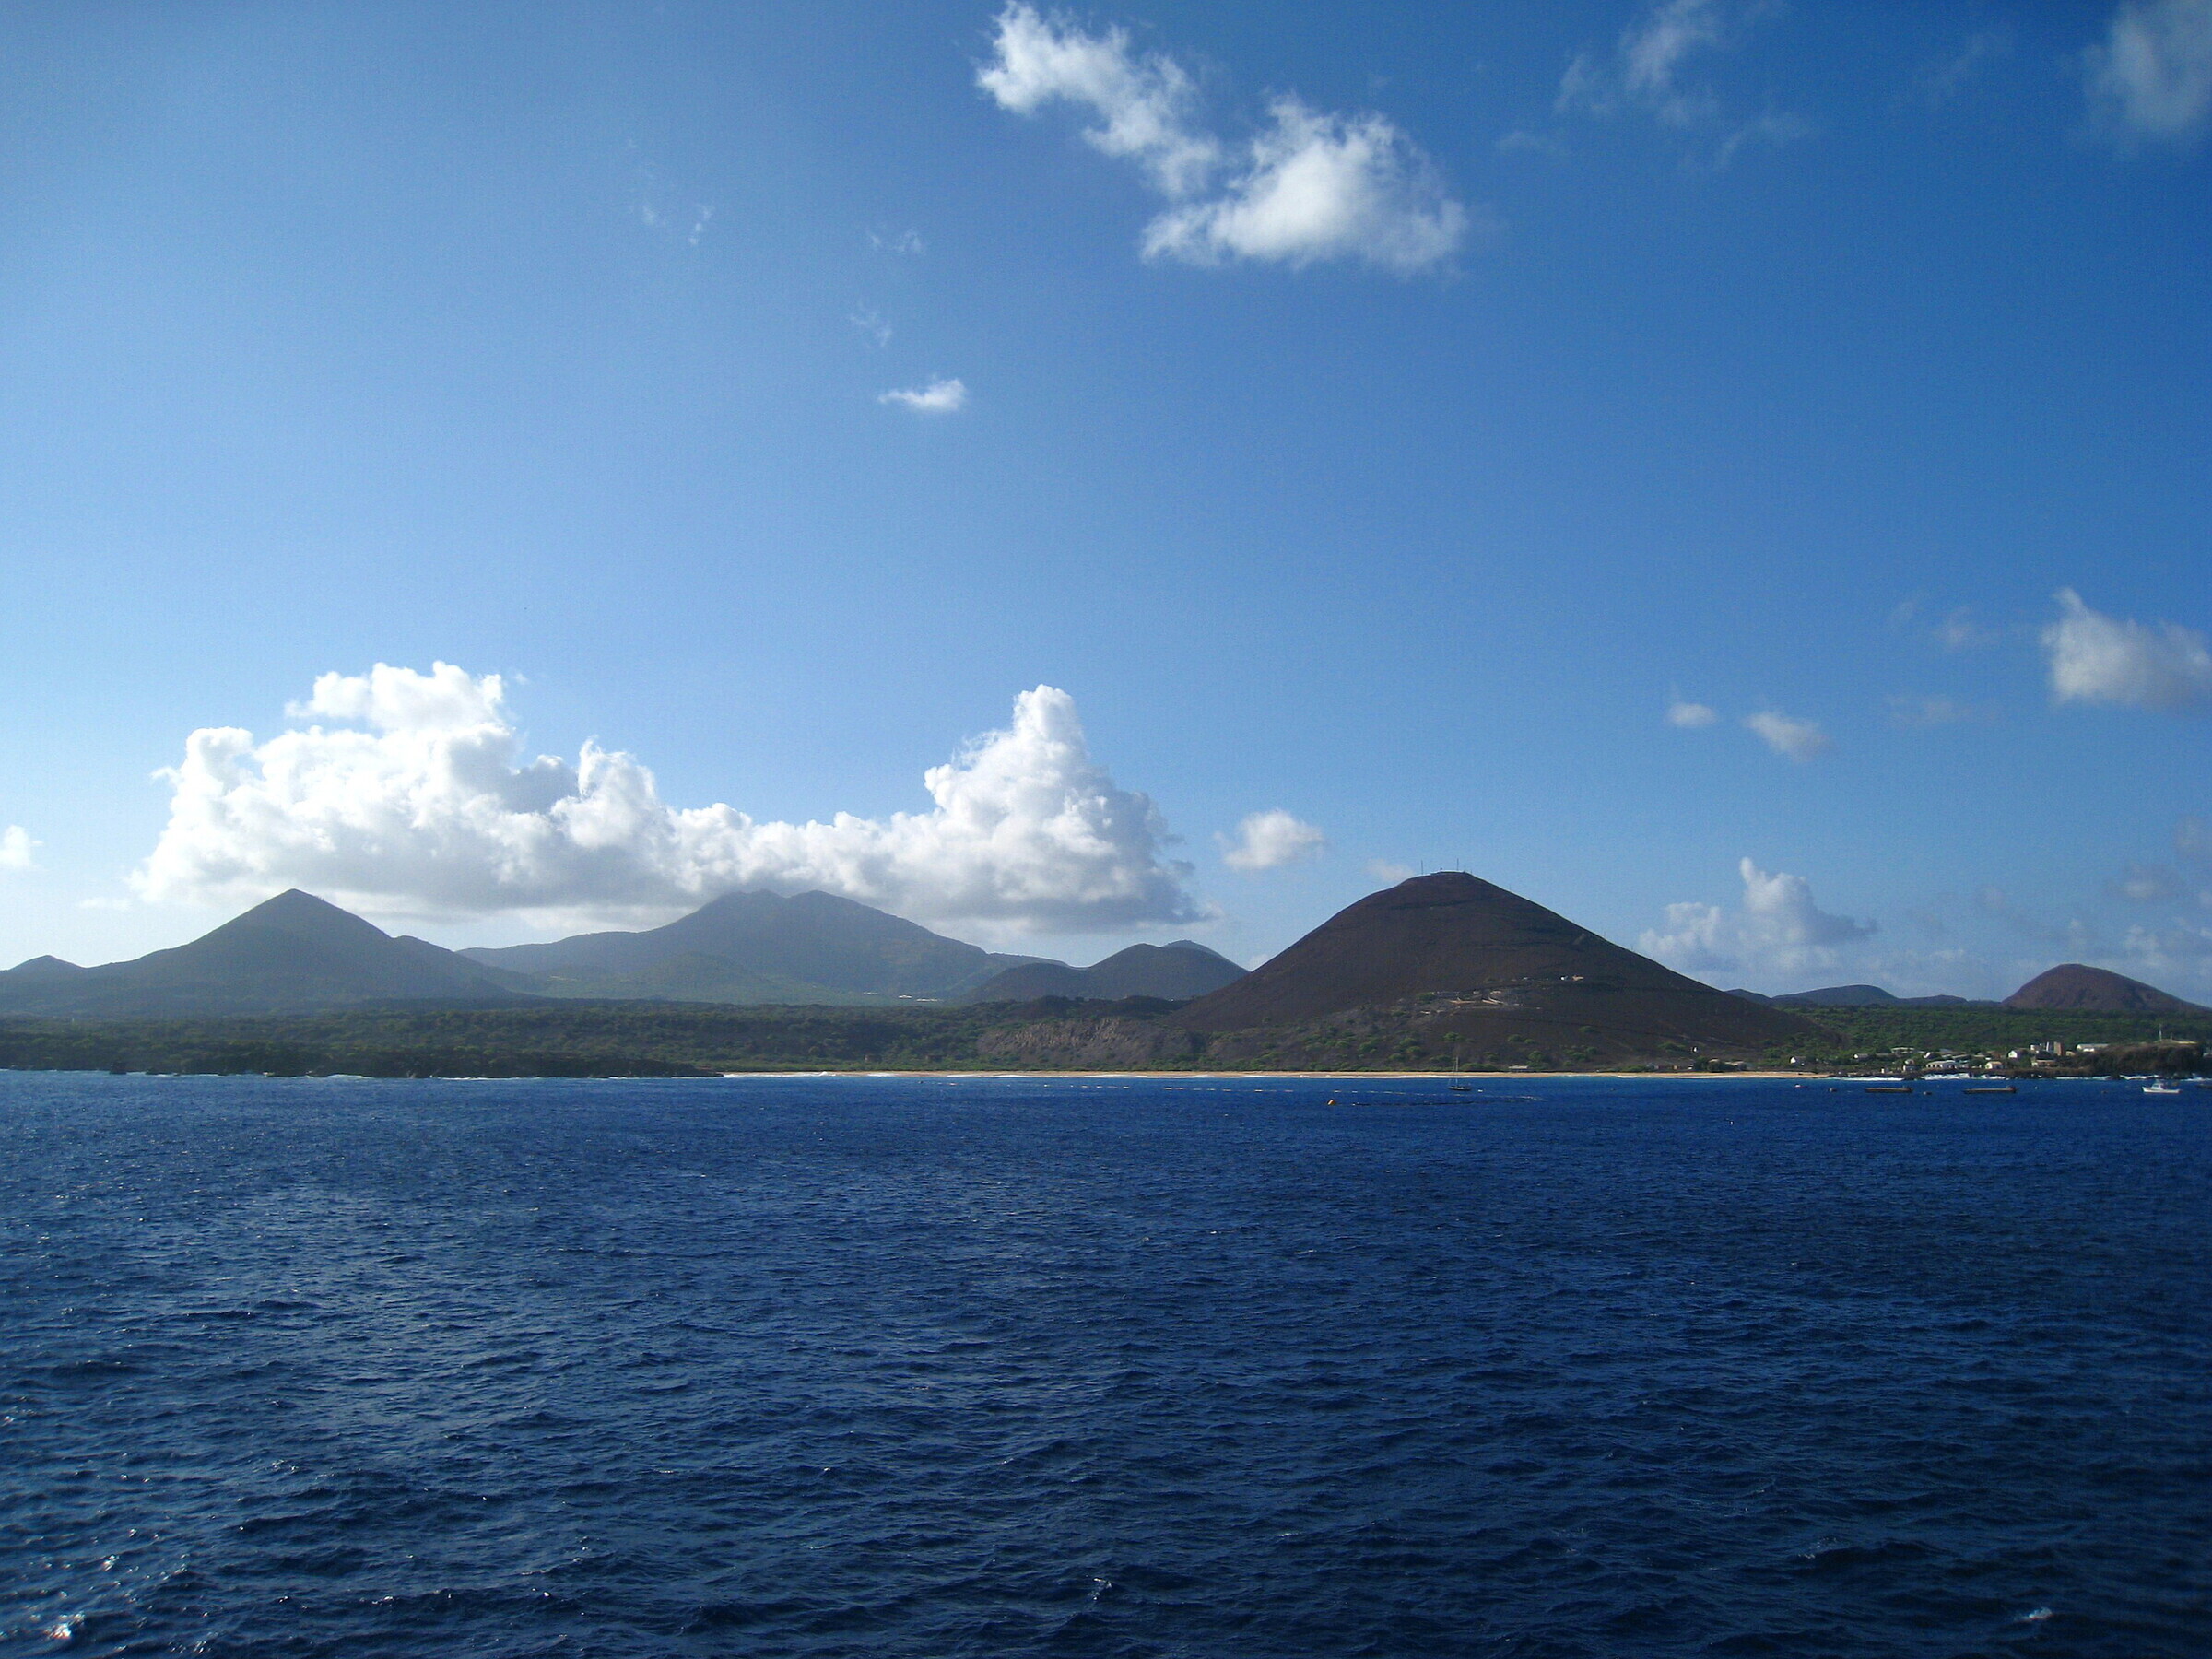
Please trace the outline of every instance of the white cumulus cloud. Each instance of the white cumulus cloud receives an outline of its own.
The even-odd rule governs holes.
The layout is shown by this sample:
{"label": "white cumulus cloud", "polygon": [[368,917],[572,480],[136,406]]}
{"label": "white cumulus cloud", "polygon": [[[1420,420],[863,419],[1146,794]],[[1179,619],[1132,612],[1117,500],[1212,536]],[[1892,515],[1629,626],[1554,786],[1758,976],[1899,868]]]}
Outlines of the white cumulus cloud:
{"label": "white cumulus cloud", "polygon": [[2190,140],[2204,131],[2212,113],[2212,0],[2128,0],[2114,12],[2105,41],[2088,53],[2088,90],[2093,107],[2116,135],[2177,142]]}
{"label": "white cumulus cloud", "polygon": [[237,903],[295,885],[376,914],[449,917],[512,913],[541,921],[636,920],[668,914],[735,888],[824,889],[919,920],[1077,932],[1201,918],[1184,886],[1190,866],[1164,855],[1170,836],[1149,798],[1120,788],[1091,755],[1072,697],[1046,685],[1018,696],[1012,721],[924,774],[934,808],[871,819],[841,813],[827,822],[759,821],[726,805],[678,809],[661,801],[653,773],[631,755],[587,742],[575,763],[547,756],[524,761],[501,680],[440,663],[427,675],[381,665],[364,676],[324,675],[295,718],[319,721],[259,742],[248,731],[221,726],[192,732],[181,764],[162,774],[174,790],[169,823],[132,883],[146,900]]}
{"label": "white cumulus cloud", "polygon": [[1315,858],[1327,847],[1327,836],[1317,827],[1300,820],[1288,811],[1278,808],[1249,815],[1241,821],[1236,836],[1215,836],[1223,852],[1223,862],[1232,868],[1249,873],[1271,869]]}
{"label": "white cumulus cloud", "polygon": [[1693,729],[1708,727],[1715,724],[1719,718],[1718,712],[1711,706],[1697,702],[1677,699],[1669,703],[1665,714],[1667,724],[1677,728]]}
{"label": "white cumulus cloud", "polygon": [[1297,266],[1331,258],[1353,258],[1407,275],[1448,259],[1466,233],[1466,211],[1444,196],[1430,163],[1385,117],[1371,114],[1350,117],[1313,111],[1293,97],[1275,100],[1269,127],[1252,139],[1242,166],[1212,198],[1176,206],[1154,220],[1144,236],[1145,252],[1206,265],[1231,258],[1280,261]]}
{"label": "white cumulus cloud", "polygon": [[1165,55],[1138,56],[1131,52],[1126,32],[1117,28],[1094,36],[1061,18],[1047,19],[1028,4],[1015,4],[998,15],[994,61],[978,72],[978,84],[1009,112],[1027,115],[1057,100],[1088,107],[1101,123],[1085,133],[1087,141],[1106,155],[1137,160],[1160,194],[1180,197],[1202,188],[1221,159],[1220,145],[1196,125],[1196,90],[1187,72]]}
{"label": "white cumulus cloud", "polygon": [[1314,110],[1292,95],[1273,100],[1265,127],[1241,144],[1225,141],[1203,124],[1194,79],[1170,57],[1135,53],[1124,29],[1090,34],[1068,18],[1044,16],[1029,4],[1011,4],[998,16],[994,59],[978,72],[978,83],[1002,108],[1026,116],[1056,100],[1085,108],[1096,118],[1085,139],[1102,153],[1136,162],[1152,189],[1171,204],[1144,232],[1144,253],[1207,265],[1242,258],[1300,266],[1321,260],[1350,259],[1405,275],[1433,267],[1447,260],[1465,237],[1470,217],[1448,194],[1433,164],[1395,124],[1378,113],[1349,115]]}
{"label": "white cumulus cloud", "polygon": [[2072,589],[2062,589],[2056,596],[2063,615],[2041,631],[2041,641],[2048,657],[2053,700],[2176,712],[2212,700],[2212,653],[2203,634],[2170,622],[2150,626],[2105,615],[2089,608]]}
{"label": "white cumulus cloud", "polygon": [[939,378],[921,387],[888,391],[878,394],[879,404],[900,406],[918,414],[948,414],[961,409],[967,402],[968,390],[959,378]]}
{"label": "white cumulus cloud", "polygon": [[0,871],[16,872],[35,868],[35,852],[41,843],[33,840],[22,826],[11,825],[0,831]]}
{"label": "white cumulus cloud", "polygon": [[1832,741],[1817,723],[1793,717],[1777,711],[1764,711],[1747,717],[1743,724],[1763,740],[1772,750],[1799,764],[1806,763],[1833,747]]}
{"label": "white cumulus cloud", "polygon": [[1643,952],[1686,971],[1696,973],[1745,972],[1767,975],[1794,975],[1833,970],[1839,959],[1838,947],[1872,935],[1875,924],[1823,912],[1816,905],[1809,881],[1801,876],[1764,872],[1747,856],[1737,866],[1745,892],[1736,910],[1695,901],[1667,905],[1662,927],[1642,933],[1638,945]]}

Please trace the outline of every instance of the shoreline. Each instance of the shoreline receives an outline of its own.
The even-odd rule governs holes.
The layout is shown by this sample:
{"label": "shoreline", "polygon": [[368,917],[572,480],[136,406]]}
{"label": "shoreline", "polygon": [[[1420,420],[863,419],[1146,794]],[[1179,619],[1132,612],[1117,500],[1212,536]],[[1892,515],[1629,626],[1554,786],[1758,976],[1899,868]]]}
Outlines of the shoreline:
{"label": "shoreline", "polygon": [[1225,1081],[1241,1079],[1353,1082],[1378,1079],[1454,1081],[1621,1080],[1767,1080],[1834,1081],[1841,1074],[1808,1074],[1798,1071],[1734,1071],[1720,1073],[1655,1072],[1539,1072],[1318,1071],[1057,1070],[982,1070],[822,1068],[815,1070],[725,1072],[719,1075],[726,1080],[774,1077],[835,1077],[975,1079],[998,1078],[1033,1080],[1053,1078]]}
{"label": "shoreline", "polygon": [[1910,1084],[1917,1090],[1946,1083],[1972,1084],[2116,1080],[2103,1074],[2062,1074],[2046,1077],[1998,1074],[1947,1074],[1906,1077],[1878,1072],[1806,1072],[1799,1070],[1704,1072],[1607,1071],[1554,1072],[1068,1070],[793,1068],[695,1074],[640,1073],[462,1073],[406,1076],[339,1072],[192,1071],[115,1070],[100,1067],[6,1066],[0,1073],[155,1077],[236,1077],[282,1081],[524,1082],[530,1081],[676,1083],[774,1079],[914,1079],[957,1081],[1124,1080],[1155,1082],[1311,1081],[1347,1085],[1377,1080],[1418,1081],[1444,1084],[1601,1080],[1647,1082],[1793,1081],[1803,1084]]}

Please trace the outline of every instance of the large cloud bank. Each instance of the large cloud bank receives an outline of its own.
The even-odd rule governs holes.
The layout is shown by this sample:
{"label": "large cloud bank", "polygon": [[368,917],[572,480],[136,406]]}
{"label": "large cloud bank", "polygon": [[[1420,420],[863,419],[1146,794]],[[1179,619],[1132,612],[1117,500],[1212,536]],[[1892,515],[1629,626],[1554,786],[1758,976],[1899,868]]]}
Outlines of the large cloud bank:
{"label": "large cloud bank", "polygon": [[190,734],[182,763],[162,774],[174,790],[169,823],[133,883],[155,901],[243,902],[294,885],[376,914],[454,917],[513,912],[542,921],[637,920],[663,916],[735,888],[824,889],[924,921],[1076,932],[1194,920],[1203,913],[1183,887],[1190,866],[1166,858],[1165,823],[1146,795],[1123,790],[1092,758],[1072,697],[1047,685],[1018,695],[1009,727],[984,735],[924,776],[935,807],[877,819],[840,814],[827,822],[761,822],[726,805],[678,809],[662,802],[652,772],[631,755],[586,743],[575,763],[551,756],[523,761],[500,677],[437,663],[429,675],[380,664],[365,676],[324,675],[290,716],[307,724],[262,742],[241,728],[207,727]]}
{"label": "large cloud bank", "polygon": [[1351,259],[1406,275],[1446,262],[1466,234],[1467,210],[1448,196],[1432,163],[1392,122],[1378,114],[1347,115],[1314,110],[1288,94],[1271,100],[1267,125],[1241,145],[1218,139],[1199,119],[1195,84],[1171,57],[1133,53],[1125,31],[1088,33],[1071,21],[1015,3],[998,15],[994,58],[979,71],[978,83],[1002,108],[1026,116],[1054,101],[1084,107],[1098,119],[1085,136],[1101,153],[1133,161],[1169,205],[1147,228],[1146,254],[1208,265],[1240,259],[1302,265],[1321,260]]}

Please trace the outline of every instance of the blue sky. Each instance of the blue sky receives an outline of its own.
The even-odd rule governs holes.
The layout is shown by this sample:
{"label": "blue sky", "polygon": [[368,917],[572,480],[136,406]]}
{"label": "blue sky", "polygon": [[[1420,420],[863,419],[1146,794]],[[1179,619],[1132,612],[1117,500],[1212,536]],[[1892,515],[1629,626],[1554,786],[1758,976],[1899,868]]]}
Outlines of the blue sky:
{"label": "blue sky", "polygon": [[1132,939],[1193,935],[1254,960],[1400,870],[1465,866],[1714,982],[1777,991],[1870,977],[1899,991],[2001,994],[2052,961],[2084,959],[2212,998],[2211,619],[2212,0],[2050,6],[1731,3],[1022,8],[779,5],[15,6],[0,23],[0,956],[103,960],[184,940],[261,894],[300,885],[441,943],[495,943],[667,918],[727,885],[830,886],[981,942],[1089,960]]}

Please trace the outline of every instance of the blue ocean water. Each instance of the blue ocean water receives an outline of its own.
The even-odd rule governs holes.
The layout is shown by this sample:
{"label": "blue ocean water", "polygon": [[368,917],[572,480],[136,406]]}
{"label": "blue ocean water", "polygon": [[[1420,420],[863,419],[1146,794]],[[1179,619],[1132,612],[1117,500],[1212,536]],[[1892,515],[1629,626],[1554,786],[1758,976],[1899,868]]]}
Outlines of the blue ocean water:
{"label": "blue ocean water", "polygon": [[0,1650],[9,1653],[990,1655],[2204,1655],[2212,1641],[2212,1095],[2055,1083],[2008,1097],[1881,1096],[1779,1082],[1532,1080],[1461,1095],[1418,1081],[771,1078],[697,1082],[397,1082],[0,1076]]}

